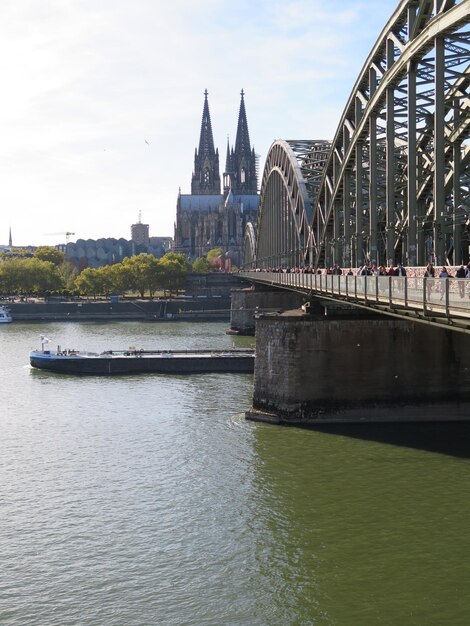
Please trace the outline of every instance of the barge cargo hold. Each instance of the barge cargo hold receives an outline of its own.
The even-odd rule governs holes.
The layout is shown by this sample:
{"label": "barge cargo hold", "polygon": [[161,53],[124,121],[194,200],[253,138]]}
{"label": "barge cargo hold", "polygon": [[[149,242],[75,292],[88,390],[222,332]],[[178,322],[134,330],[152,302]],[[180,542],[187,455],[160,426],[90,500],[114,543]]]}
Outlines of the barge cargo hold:
{"label": "barge cargo hold", "polygon": [[67,374],[88,375],[109,375],[151,373],[173,374],[222,373],[253,373],[255,356],[254,350],[189,350],[185,351],[171,350],[162,351],[148,350],[107,351],[102,353],[96,353],[76,351],[53,351],[44,349],[30,352],[30,363],[32,367],[44,370]]}

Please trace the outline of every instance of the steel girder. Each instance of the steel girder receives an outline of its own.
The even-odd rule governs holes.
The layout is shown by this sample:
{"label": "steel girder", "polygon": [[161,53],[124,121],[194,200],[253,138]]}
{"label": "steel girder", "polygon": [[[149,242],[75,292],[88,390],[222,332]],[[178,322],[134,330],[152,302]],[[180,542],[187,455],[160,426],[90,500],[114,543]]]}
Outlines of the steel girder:
{"label": "steel girder", "polygon": [[[279,140],[272,143],[266,160],[261,187],[261,199],[256,230],[257,234],[255,255],[257,267],[267,268],[301,266],[311,262],[312,256],[310,227],[313,215],[313,202],[316,197],[331,144],[326,141],[287,141]],[[251,243],[246,239],[250,236],[250,231],[246,230],[244,266],[253,265],[254,258],[249,259]]]}
{"label": "steel girder", "polygon": [[342,116],[322,178],[314,207],[310,246],[314,252],[315,266],[330,265],[357,266],[366,261],[385,264],[401,261],[409,265],[422,265],[429,261],[441,264],[451,259],[455,265],[468,260],[470,199],[469,191],[470,175],[470,101],[469,97],[470,61],[470,0],[402,0],[382,32],[360,73]]}

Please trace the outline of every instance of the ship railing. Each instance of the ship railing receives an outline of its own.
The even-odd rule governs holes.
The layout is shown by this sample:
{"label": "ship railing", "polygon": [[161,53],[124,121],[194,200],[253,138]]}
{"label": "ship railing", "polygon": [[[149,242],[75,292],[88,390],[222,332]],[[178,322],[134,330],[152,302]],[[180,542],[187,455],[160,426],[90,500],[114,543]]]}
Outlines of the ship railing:
{"label": "ship railing", "polygon": [[204,349],[196,349],[176,350],[170,349],[166,350],[162,349],[158,350],[154,350],[136,349],[132,348],[127,350],[111,350],[100,353],[100,356],[117,356],[121,355],[128,356],[155,355],[178,355],[201,354],[245,354],[249,355],[254,353],[254,349],[244,348],[225,349],[221,348],[220,350]]}

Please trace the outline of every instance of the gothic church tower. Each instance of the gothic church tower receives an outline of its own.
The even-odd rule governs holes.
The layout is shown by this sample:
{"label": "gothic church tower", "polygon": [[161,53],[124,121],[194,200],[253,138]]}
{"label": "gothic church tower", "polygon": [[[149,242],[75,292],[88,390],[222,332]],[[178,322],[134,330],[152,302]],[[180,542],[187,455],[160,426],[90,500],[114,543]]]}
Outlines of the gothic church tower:
{"label": "gothic church tower", "polygon": [[243,90],[241,96],[235,147],[227,146],[226,170],[224,174],[224,188],[221,194],[221,180],[219,170],[219,152],[215,149],[208,102],[207,88],[204,93],[204,102],[199,145],[195,151],[194,166],[191,182],[191,194],[182,194],[180,189],[177,200],[174,245],[174,250],[184,253],[191,259],[205,256],[209,250],[218,247],[223,248],[226,262],[239,266],[243,249],[245,227],[248,222],[255,223],[260,200],[257,190],[257,173],[255,150],[250,145]]}
{"label": "gothic church tower", "polygon": [[226,165],[224,175],[224,193],[228,192],[230,188],[234,194],[246,195],[257,194],[258,188],[255,148],[250,148],[250,141],[244,99],[244,92],[242,88],[235,145],[235,149],[230,149],[227,142]]}
{"label": "gothic church tower", "polygon": [[215,195],[220,194],[220,187],[221,183],[219,169],[219,152],[214,147],[214,143],[208,101],[208,93],[206,88],[204,95],[205,96],[202,119],[199,145],[199,149],[195,149],[194,166],[194,171],[192,176],[191,189],[191,194],[196,195]]}

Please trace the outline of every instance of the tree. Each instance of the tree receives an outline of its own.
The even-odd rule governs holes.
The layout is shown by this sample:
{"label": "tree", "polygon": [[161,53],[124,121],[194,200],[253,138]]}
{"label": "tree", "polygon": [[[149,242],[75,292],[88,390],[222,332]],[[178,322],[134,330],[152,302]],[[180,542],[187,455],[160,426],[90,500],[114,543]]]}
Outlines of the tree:
{"label": "tree", "polygon": [[176,292],[184,286],[187,274],[191,266],[184,254],[168,253],[158,261],[152,254],[143,253],[136,256],[126,258],[120,263],[96,269],[87,268],[83,270],[75,280],[75,288],[82,294],[92,294],[95,298],[97,294],[123,293],[128,290],[137,290],[143,299],[147,290],[152,298],[157,288]]}
{"label": "tree", "polygon": [[97,295],[104,293],[104,287],[103,274],[100,274],[97,269],[90,268],[86,268],[79,274],[75,280],[75,287],[82,295],[92,295],[96,299]]}
{"label": "tree", "polygon": [[213,269],[224,269],[225,262],[224,251],[220,248],[215,248],[210,250],[207,255],[207,259]]}
{"label": "tree", "polygon": [[66,259],[65,254],[56,248],[51,246],[41,246],[36,249],[32,257],[39,259],[43,261],[48,261],[52,263],[57,266],[60,266],[64,264]]}
{"label": "tree", "polygon": [[25,248],[13,247],[11,249],[11,256],[15,257],[19,257],[30,258],[33,256],[31,252]]}
{"label": "tree", "polygon": [[24,258],[13,258],[0,264],[0,291],[6,293],[27,295],[36,294],[42,294],[48,291],[57,291],[63,289],[65,285],[65,281],[59,270],[53,263],[35,258]]}
{"label": "tree", "polygon": [[122,294],[133,287],[132,282],[132,273],[129,267],[126,266],[122,263],[116,263],[116,264],[105,266],[101,269],[106,278],[106,282],[109,287],[110,293],[118,294]]}
{"label": "tree", "polygon": [[192,268],[194,272],[202,273],[211,271],[212,267],[207,258],[199,257],[193,263]]}
{"label": "tree", "polygon": [[207,253],[206,257],[209,262],[214,261],[217,257],[221,256],[224,252],[222,248],[215,248],[211,250]]}
{"label": "tree", "polygon": [[142,253],[132,257],[127,257],[122,261],[122,265],[125,270],[129,272],[129,281],[131,288],[136,289],[143,299],[145,295],[145,291],[149,291],[151,297],[160,284],[159,267],[159,263],[155,257],[150,254]]}
{"label": "tree", "polygon": [[163,287],[165,294],[167,290],[171,292],[175,291],[176,293],[185,286],[187,274],[191,269],[191,265],[184,254],[169,252],[159,259],[159,264],[161,268],[161,286]]}
{"label": "tree", "polygon": [[69,291],[73,291],[75,288],[75,281],[79,273],[78,268],[71,266],[67,263],[64,268],[64,278],[66,287]]}

